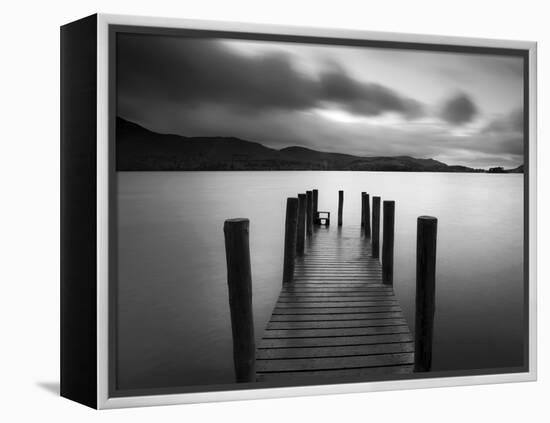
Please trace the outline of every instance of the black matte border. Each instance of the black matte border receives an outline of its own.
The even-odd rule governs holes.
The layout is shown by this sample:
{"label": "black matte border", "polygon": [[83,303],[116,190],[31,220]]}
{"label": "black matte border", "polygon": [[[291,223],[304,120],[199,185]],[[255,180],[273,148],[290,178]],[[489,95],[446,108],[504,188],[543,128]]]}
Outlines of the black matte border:
{"label": "black matte border", "polygon": [[109,239],[109,316],[116,316],[116,295],[117,291],[116,270],[116,201],[117,197],[116,184],[116,130],[115,126],[117,105],[116,86],[116,38],[118,33],[204,38],[220,38],[335,45],[406,50],[414,50],[522,57],[524,65],[524,340],[524,365],[517,367],[432,372],[423,377],[417,374],[409,375],[396,375],[387,377],[327,379],[313,382],[309,381],[299,384],[292,384],[259,382],[248,384],[236,384],[202,385],[160,388],[121,390],[116,386],[116,325],[109,318],[109,397],[118,397],[191,393],[302,386],[330,385],[345,383],[356,383],[418,379],[432,379],[481,375],[491,375],[529,372],[529,366],[529,169],[529,118],[530,114],[529,105],[529,49],[520,49],[428,43],[389,41],[275,34],[161,27],[151,27],[120,25],[109,25],[108,41],[109,47]]}

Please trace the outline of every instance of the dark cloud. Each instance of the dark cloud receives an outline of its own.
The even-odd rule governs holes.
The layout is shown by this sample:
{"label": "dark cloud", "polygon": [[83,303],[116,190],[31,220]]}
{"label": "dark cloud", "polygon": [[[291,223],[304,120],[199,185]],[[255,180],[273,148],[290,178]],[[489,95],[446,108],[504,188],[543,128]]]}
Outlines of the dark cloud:
{"label": "dark cloud", "polygon": [[514,133],[522,133],[524,128],[524,115],[523,108],[519,108],[512,111],[508,114],[504,116],[498,117],[489,122],[483,130],[484,133],[491,134]]}
{"label": "dark cloud", "polygon": [[379,84],[367,84],[354,79],[342,69],[325,71],[317,77],[303,73],[293,67],[291,56],[284,53],[271,53],[262,55],[246,56],[237,53],[217,40],[133,35],[119,35],[117,46],[117,58],[119,105],[132,108],[132,100],[142,104],[146,99],[151,108],[157,103],[171,103],[191,108],[206,104],[224,105],[240,110],[260,112],[267,109],[304,110],[315,108],[327,103],[355,114],[373,116],[389,112],[399,113],[408,118],[416,118],[424,112],[421,104]]}
{"label": "dark cloud", "polygon": [[456,125],[461,125],[470,122],[477,115],[478,111],[477,107],[468,95],[464,93],[459,93],[445,101],[441,109],[440,117],[449,123]]}
{"label": "dark cloud", "polygon": [[378,84],[371,84],[359,83],[352,79],[342,70],[335,72],[327,72],[322,74],[320,80],[320,85],[322,88],[322,98],[329,101],[338,102],[346,109],[350,112],[361,115],[378,115],[388,111],[400,113],[408,118],[415,118],[423,115],[423,109],[422,104],[414,100],[402,97],[394,91],[388,88]]}

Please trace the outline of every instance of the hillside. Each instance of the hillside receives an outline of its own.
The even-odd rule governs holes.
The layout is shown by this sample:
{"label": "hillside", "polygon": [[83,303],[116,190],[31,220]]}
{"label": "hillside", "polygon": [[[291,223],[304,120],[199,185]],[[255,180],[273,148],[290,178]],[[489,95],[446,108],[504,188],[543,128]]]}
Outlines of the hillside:
{"label": "hillside", "polygon": [[345,154],[322,152],[300,147],[290,147],[279,150],[266,147],[261,144],[230,137],[187,137],[176,135],[155,133],[141,126],[117,117],[116,130],[116,166],[118,171],[216,170],[331,170],[388,171],[443,172],[484,172],[464,166],[453,166],[431,159],[419,159],[407,156],[381,157],[362,157]]}

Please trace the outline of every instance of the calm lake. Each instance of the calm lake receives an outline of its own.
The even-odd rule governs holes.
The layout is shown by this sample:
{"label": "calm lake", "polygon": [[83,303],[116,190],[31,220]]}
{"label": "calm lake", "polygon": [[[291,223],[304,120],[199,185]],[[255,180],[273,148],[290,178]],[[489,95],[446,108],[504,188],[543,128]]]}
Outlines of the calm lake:
{"label": "calm lake", "polygon": [[345,190],[344,226],[360,224],[360,192],[364,191],[396,202],[394,287],[410,328],[414,330],[416,218],[422,214],[438,217],[436,308],[433,359],[433,370],[453,370],[495,368],[522,365],[523,346],[523,175],[301,171],[272,172],[118,172],[118,384],[120,389],[149,388],[233,382],[231,330],[227,289],[223,226],[225,218],[249,217],[256,338],[260,340],[281,288],[283,255],[284,215],[287,197],[315,188],[319,189],[319,210],[331,211],[335,231],[338,190]]}

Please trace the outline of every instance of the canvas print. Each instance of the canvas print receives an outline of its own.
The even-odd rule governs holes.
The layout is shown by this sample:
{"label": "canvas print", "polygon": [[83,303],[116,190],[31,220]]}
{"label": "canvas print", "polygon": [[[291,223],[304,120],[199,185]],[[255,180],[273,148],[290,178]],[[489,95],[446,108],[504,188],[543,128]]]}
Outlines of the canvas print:
{"label": "canvas print", "polygon": [[111,360],[113,393],[185,392],[521,372],[527,369],[527,280],[525,276],[525,186],[524,163],[526,159],[525,56],[511,50],[459,48],[198,31],[132,31],[118,31],[114,45],[114,107],[111,111],[114,138],[113,253]]}

